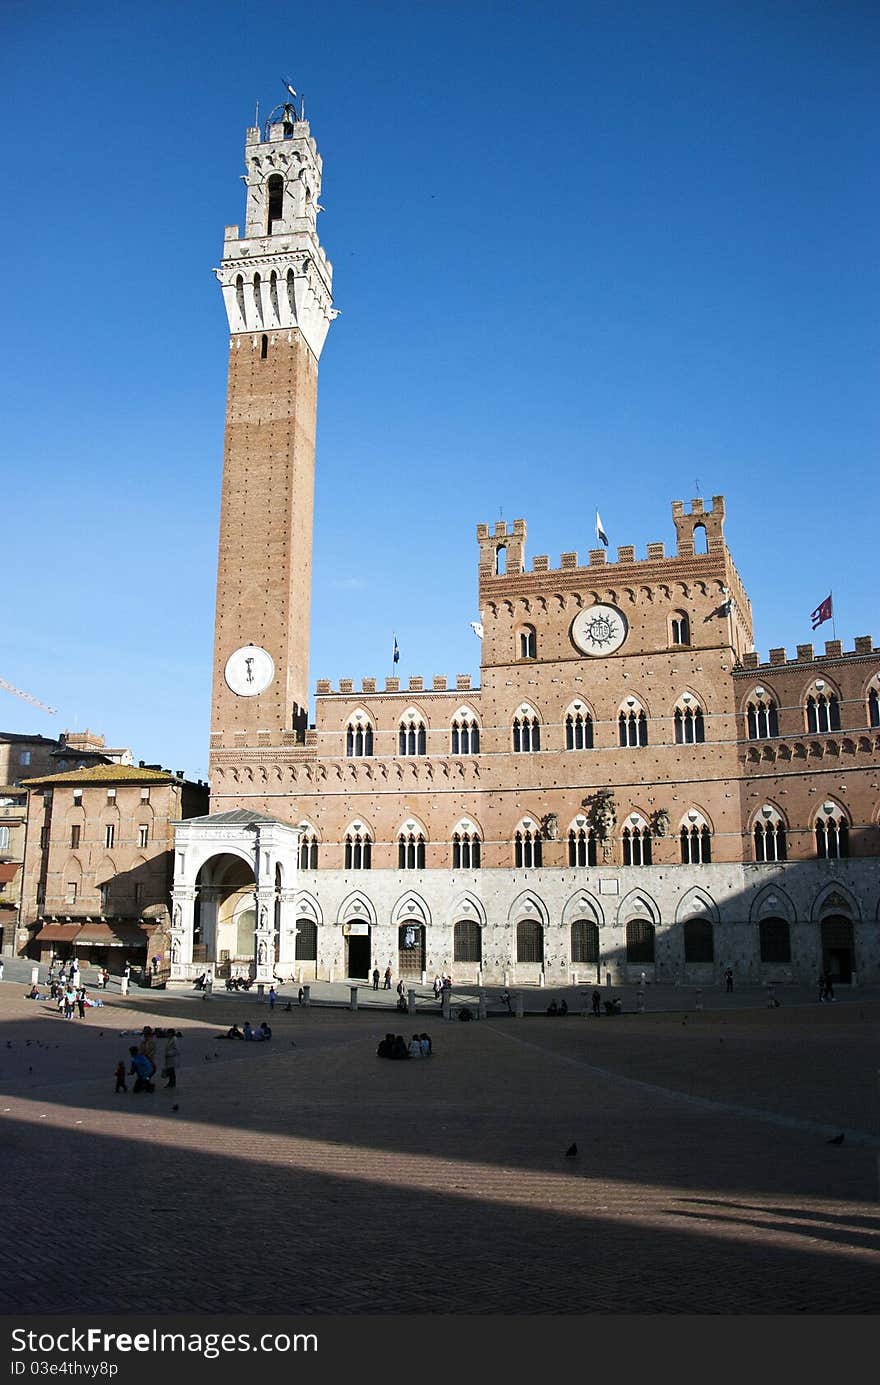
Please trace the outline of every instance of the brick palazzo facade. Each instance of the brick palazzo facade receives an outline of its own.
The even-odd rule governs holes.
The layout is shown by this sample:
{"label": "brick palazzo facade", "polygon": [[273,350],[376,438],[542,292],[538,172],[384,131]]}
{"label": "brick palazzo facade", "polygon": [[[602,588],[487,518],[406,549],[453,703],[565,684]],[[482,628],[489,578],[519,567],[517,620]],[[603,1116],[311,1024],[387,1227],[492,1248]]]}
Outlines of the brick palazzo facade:
{"label": "brick palazzo facade", "polygon": [[220,278],[230,326],[230,362],[218,577],[211,749],[211,813],[176,828],[171,980],[185,985],[202,970],[363,979],[376,966],[413,979],[448,971],[456,981],[520,985],[601,979],[712,982],[730,965],[741,980],[812,980],[826,967],[842,982],[880,980],[880,824],[880,654],[865,636],[845,653],[839,641],[772,652],[764,664],[753,651],[751,606],[724,540],[724,497],[672,504],[676,551],[649,542],[644,557],[625,545],[609,563],[605,549],[526,561],[526,522],[477,526],[482,647],[481,686],[442,677],[317,684],[316,725],[306,728],[317,361],[332,317],[331,269],[315,233],[322,164],[307,124],[287,105],[246,136],[246,235],[227,227]]}

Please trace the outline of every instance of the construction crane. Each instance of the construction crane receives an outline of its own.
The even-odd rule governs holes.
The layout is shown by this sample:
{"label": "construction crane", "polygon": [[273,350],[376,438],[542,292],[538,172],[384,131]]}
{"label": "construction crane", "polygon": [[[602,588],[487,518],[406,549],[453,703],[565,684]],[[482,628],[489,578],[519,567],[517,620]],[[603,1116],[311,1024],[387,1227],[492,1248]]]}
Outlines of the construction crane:
{"label": "construction crane", "polygon": [[56,715],[57,709],[48,706],[26,692],[21,690],[0,677],[0,688],[1,688],[52,715]]}

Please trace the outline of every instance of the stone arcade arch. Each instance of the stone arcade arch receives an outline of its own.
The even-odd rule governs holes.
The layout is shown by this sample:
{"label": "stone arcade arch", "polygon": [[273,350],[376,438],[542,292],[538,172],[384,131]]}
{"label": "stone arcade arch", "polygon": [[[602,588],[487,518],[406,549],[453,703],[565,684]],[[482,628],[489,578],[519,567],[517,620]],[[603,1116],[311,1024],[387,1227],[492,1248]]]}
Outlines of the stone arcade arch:
{"label": "stone arcade arch", "polygon": [[855,925],[860,919],[858,904],[849,891],[836,882],[830,886],[819,896],[814,907],[814,916],[820,924],[821,970],[831,975],[832,983],[850,985],[857,972]]}
{"label": "stone arcade arch", "polygon": [[392,923],[397,927],[397,973],[405,981],[413,982],[422,980],[426,967],[427,945],[427,927],[430,921],[430,915],[428,907],[420,895],[414,892],[407,892],[396,904],[392,912]]}
{"label": "stone arcade arch", "polygon": [[543,978],[545,959],[545,942],[548,919],[545,905],[538,896],[530,892],[525,892],[514,901],[509,911],[515,975],[518,984],[540,984]]}
{"label": "stone arcade arch", "polygon": [[573,898],[569,899],[563,910],[562,921],[572,982],[585,979],[598,982],[602,981],[602,958],[600,930],[604,924],[604,917],[599,901],[586,891],[579,891]]}
{"label": "stone arcade arch", "polygon": [[204,970],[214,975],[247,974],[263,985],[271,982],[276,966],[294,965],[295,931],[291,916],[295,901],[300,830],[251,810],[240,809],[187,820],[177,826],[175,837],[175,860],[170,949],[171,962],[170,985],[188,985]]}
{"label": "stone arcade arch", "polygon": [[355,980],[368,980],[372,969],[373,932],[376,921],[374,906],[366,895],[357,890],[344,901],[339,911],[344,946],[343,969],[345,976]]}

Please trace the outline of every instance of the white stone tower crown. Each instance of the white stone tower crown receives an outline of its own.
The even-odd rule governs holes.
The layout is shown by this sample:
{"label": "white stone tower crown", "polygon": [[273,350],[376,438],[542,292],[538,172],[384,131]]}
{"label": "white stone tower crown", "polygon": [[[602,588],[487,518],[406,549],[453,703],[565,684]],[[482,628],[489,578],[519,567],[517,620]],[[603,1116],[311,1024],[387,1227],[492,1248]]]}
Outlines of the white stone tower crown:
{"label": "white stone tower crown", "polygon": [[238,226],[226,227],[222,265],[215,272],[221,284],[231,333],[260,333],[297,327],[315,358],[319,359],[330,322],[336,314],[332,306],[332,268],[319,242],[315,225],[320,206],[322,161],[306,120],[297,118],[294,106],[287,104],[273,112],[262,131],[256,126],[247,130],[244,182],[247,188],[245,235],[241,239]]}

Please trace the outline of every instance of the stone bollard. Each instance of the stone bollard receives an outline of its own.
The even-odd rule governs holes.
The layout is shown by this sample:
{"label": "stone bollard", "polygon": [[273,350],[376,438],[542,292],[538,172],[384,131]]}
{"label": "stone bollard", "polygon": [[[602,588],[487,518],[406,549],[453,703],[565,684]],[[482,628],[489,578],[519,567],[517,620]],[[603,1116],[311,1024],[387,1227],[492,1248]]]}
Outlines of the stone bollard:
{"label": "stone bollard", "polygon": [[503,985],[505,989],[509,989],[510,981],[510,972],[506,967],[503,972]]}
{"label": "stone bollard", "polygon": [[441,995],[441,1015],[443,1020],[449,1020],[451,1016],[450,1005],[450,993],[448,989],[444,988]]}
{"label": "stone bollard", "polygon": [[695,1008],[696,1010],[701,1011],[704,1009],[702,988],[696,989]]}
{"label": "stone bollard", "polygon": [[636,1009],[637,1013],[644,1014],[646,1010],[646,995],[644,989],[640,988],[637,992],[636,997]]}
{"label": "stone bollard", "polygon": [[128,993],[129,983],[129,978],[123,975],[120,980],[120,994],[125,997]]}
{"label": "stone bollard", "polygon": [[539,987],[545,987],[545,975],[543,969],[539,975],[539,983],[538,981]]}
{"label": "stone bollard", "polygon": [[303,993],[303,1007],[310,1007],[310,985],[305,985],[302,987]]}
{"label": "stone bollard", "polygon": [[263,1003],[264,999],[264,992],[265,990],[264,983],[258,983],[257,987],[258,1003]]}
{"label": "stone bollard", "polygon": [[606,971],[606,987],[610,988],[612,984],[612,980],[610,971]]}
{"label": "stone bollard", "polygon": [[521,993],[517,993],[514,997],[514,1014],[516,1018],[521,1019],[524,1017],[524,1001]]}
{"label": "stone bollard", "polygon": [[486,1019],[487,1015],[487,1003],[485,991],[481,989],[478,993],[478,1019]]}
{"label": "stone bollard", "polygon": [[38,965],[31,967],[31,981],[32,985],[37,985],[39,982],[39,966]]}
{"label": "stone bollard", "polygon": [[416,992],[414,988],[410,988],[407,992],[407,1013],[413,1016],[416,1012]]}
{"label": "stone bollard", "polygon": [[356,1012],[358,1008],[358,986],[356,985],[350,987],[350,996],[349,1009]]}

